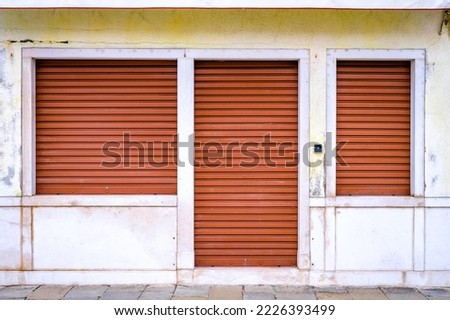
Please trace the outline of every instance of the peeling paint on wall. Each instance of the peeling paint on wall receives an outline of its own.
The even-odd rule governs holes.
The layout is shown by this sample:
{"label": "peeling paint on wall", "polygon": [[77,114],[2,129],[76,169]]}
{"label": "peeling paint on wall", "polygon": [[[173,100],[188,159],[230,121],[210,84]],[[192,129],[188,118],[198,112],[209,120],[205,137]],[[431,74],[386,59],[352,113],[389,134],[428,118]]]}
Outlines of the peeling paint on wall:
{"label": "peeling paint on wall", "polygon": [[15,172],[15,171],[14,167],[9,167],[7,168],[8,174],[2,178],[1,177],[1,181],[5,183],[6,185],[11,186],[12,184],[12,180],[14,176]]}
{"label": "peeling paint on wall", "polygon": [[323,175],[318,174],[314,172],[317,168],[313,170],[310,171],[312,172],[310,182],[310,196],[313,197],[323,197],[325,193],[324,186],[324,179]]}
{"label": "peeling paint on wall", "polygon": [[13,66],[8,48],[5,47],[0,49],[0,196],[15,196],[20,192],[19,179],[17,174],[20,170],[20,131],[18,131],[21,122],[20,115],[15,107],[20,107],[20,105],[14,105],[14,102],[17,98],[14,89],[14,82],[10,72]]}

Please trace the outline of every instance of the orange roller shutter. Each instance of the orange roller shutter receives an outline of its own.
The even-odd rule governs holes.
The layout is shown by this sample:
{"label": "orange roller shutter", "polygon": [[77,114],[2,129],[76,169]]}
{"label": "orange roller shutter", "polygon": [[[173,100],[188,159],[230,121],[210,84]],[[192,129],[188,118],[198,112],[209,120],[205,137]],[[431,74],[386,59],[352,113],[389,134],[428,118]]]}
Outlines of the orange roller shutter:
{"label": "orange roller shutter", "polygon": [[410,88],[411,84],[410,61],[338,61],[337,66],[337,143],[343,146],[340,150],[336,168],[336,195],[410,195],[410,156],[411,130],[410,126],[411,102]]}
{"label": "orange roller shutter", "polygon": [[[71,60],[37,60],[36,65],[36,184],[37,194],[176,194],[176,150],[175,146],[177,98],[177,70],[176,61]],[[104,163],[114,163],[109,166]]]}
{"label": "orange roller shutter", "polygon": [[[197,266],[295,266],[297,262],[298,184],[297,155],[298,145],[298,62],[198,61],[195,65],[195,140],[196,144],[195,191],[195,262]],[[285,147],[277,148],[283,142]],[[274,147],[267,148],[271,142]]]}

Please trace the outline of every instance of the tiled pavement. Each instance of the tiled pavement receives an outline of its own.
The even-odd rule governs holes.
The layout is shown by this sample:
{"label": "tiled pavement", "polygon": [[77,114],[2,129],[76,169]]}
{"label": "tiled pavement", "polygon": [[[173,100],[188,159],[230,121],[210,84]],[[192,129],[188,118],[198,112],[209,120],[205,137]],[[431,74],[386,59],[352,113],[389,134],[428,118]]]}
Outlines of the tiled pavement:
{"label": "tiled pavement", "polygon": [[21,286],[0,286],[0,300],[18,299],[37,300],[155,300],[352,300],[437,300],[450,300],[450,287],[434,288],[377,287],[368,288],[356,287],[316,287],[302,286],[236,285],[229,286],[203,285],[191,286],[177,285],[110,285],[67,286],[45,285],[25,285]]}

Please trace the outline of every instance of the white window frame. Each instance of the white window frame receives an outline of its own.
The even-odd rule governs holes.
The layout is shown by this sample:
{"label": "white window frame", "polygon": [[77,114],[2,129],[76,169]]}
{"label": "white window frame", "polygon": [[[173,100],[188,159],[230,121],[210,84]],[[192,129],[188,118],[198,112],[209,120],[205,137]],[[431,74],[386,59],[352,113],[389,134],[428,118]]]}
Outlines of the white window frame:
{"label": "white window frame", "polygon": [[136,196],[120,195],[116,196],[108,195],[67,195],[36,195],[36,152],[35,137],[36,133],[35,122],[35,85],[36,59],[80,59],[125,60],[136,59],[159,60],[176,60],[184,56],[184,50],[160,49],[156,50],[146,49],[89,49],[67,48],[22,48],[22,185],[23,203],[32,206],[64,206],[76,203],[81,206],[176,206],[176,196],[168,195],[144,195]]}
{"label": "white window frame", "polygon": [[[177,248],[177,270],[194,270],[194,173],[193,160],[185,147],[179,148],[178,159],[186,165],[177,167],[177,196],[158,195],[138,196],[95,195],[91,196],[51,195],[36,195],[35,190],[36,179],[35,174],[35,63],[36,59],[123,59],[178,60],[178,78],[177,119],[178,141],[184,145],[194,130],[194,60],[272,60],[276,61],[285,60],[298,61],[299,71],[299,157],[302,156],[300,147],[309,142],[309,50],[281,49],[277,50],[265,49],[256,50],[250,49],[214,49],[210,50],[194,49],[88,49],[66,48],[22,48],[22,55],[22,162],[22,176],[23,204],[29,206],[70,206],[74,204],[81,206],[177,206],[177,227],[178,231]],[[305,161],[299,161],[298,228],[298,244],[297,265],[299,269],[306,270],[310,269],[309,212],[309,168]]]}
{"label": "white window frame", "polygon": [[[370,60],[391,61],[411,61],[411,143],[410,147],[411,153],[410,192],[410,196],[404,197],[400,196],[396,197],[376,196],[372,196],[377,198],[377,204],[384,197],[387,203],[394,203],[399,201],[403,202],[424,196],[425,187],[424,182],[425,135],[424,127],[425,121],[425,68],[426,52],[422,49],[406,49],[402,50],[378,49],[373,50],[367,49],[328,49],[327,54],[327,121],[326,125],[327,131],[332,133],[332,141],[326,141],[331,144],[331,151],[336,147],[336,78],[337,74],[336,69],[337,61],[349,60],[356,61]],[[326,196],[330,198],[336,198],[336,160],[334,156],[326,169]],[[351,205],[353,202],[358,203],[359,199],[364,198],[364,196],[343,196],[338,198]]]}

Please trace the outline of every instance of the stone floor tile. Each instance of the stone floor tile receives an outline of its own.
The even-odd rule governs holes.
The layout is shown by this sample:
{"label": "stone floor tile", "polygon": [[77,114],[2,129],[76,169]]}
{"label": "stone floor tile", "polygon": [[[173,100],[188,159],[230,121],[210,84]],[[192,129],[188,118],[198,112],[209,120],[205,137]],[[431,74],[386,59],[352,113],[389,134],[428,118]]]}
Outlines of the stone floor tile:
{"label": "stone floor tile", "polygon": [[0,299],[14,299],[55,300],[59,299],[70,300],[95,300],[99,298],[103,300],[201,300],[209,299],[214,300],[300,300],[342,300],[381,300],[385,299],[408,300],[428,299],[433,300],[450,300],[450,288],[445,287],[437,288],[416,288],[394,287],[369,288],[359,287],[324,287],[268,285],[219,285],[215,286],[201,285],[178,285],[168,284],[166,285],[104,285],[68,286],[46,285],[0,286]]}
{"label": "stone floor tile", "polygon": [[137,300],[142,294],[147,286],[145,285],[114,285],[110,286],[100,298],[100,300]]}
{"label": "stone floor tile", "polygon": [[0,292],[0,300],[9,299],[24,299],[35,290],[39,287],[37,286],[30,286],[24,285],[26,286],[7,286],[3,288]]}
{"label": "stone floor tile", "polygon": [[423,288],[425,289],[419,289],[419,292],[429,299],[432,300],[450,300],[450,288],[435,288],[427,289]]}
{"label": "stone floor tile", "polygon": [[100,298],[100,300],[137,300],[141,296],[143,292],[146,288],[146,285],[111,285]]}
{"label": "stone floor tile", "polygon": [[274,293],[264,292],[247,292],[245,291],[243,295],[243,300],[275,300],[275,296]]}
{"label": "stone floor tile", "polygon": [[357,300],[386,300],[387,298],[381,290],[380,288],[349,288],[347,289],[352,299]]}
{"label": "stone floor tile", "polygon": [[87,296],[79,296],[75,297],[65,297],[60,300],[80,300],[78,301],[85,300],[99,300],[99,297]]}
{"label": "stone floor tile", "polygon": [[334,293],[346,293],[348,292],[346,288],[345,287],[341,287],[332,286],[328,287],[314,287],[313,291],[314,290],[317,294],[317,292]]}
{"label": "stone floor tile", "polygon": [[316,292],[315,294],[317,298],[317,300],[351,300],[352,298],[348,292]]}
{"label": "stone floor tile", "polygon": [[315,300],[317,299],[314,293],[291,293],[279,292],[281,293],[276,293],[275,296],[276,300]]}
{"label": "stone floor tile", "polygon": [[58,300],[63,298],[72,288],[72,286],[68,286],[48,285],[42,285],[27,296],[27,300]]}
{"label": "stone floor tile", "polygon": [[316,300],[316,297],[313,288],[309,286],[274,286],[275,296],[277,300]]}
{"label": "stone floor tile", "polygon": [[145,285],[111,285],[107,290],[107,292],[133,292],[137,291],[142,292],[146,289],[147,286]]}
{"label": "stone floor tile", "polygon": [[244,291],[247,292],[270,293],[274,293],[274,287],[269,285],[245,285],[244,287]]}
{"label": "stone floor tile", "polygon": [[151,285],[147,286],[142,294],[139,299],[140,300],[171,300],[172,297],[176,287],[176,285],[172,285],[170,284],[168,285]]}
{"label": "stone floor tile", "polygon": [[132,291],[126,292],[127,291],[116,292],[112,291],[110,292],[106,291],[100,298],[99,300],[138,300],[142,294],[142,292],[140,291]]}
{"label": "stone floor tile", "polygon": [[208,298],[210,289],[210,286],[205,286],[201,285],[197,286],[188,286],[180,285],[176,287],[174,294],[174,296],[183,297],[190,297],[188,296],[195,297],[203,297]]}
{"label": "stone floor tile", "polygon": [[427,298],[414,288],[402,287],[383,287],[381,289],[385,295],[389,300],[426,300]]}
{"label": "stone floor tile", "polygon": [[164,291],[159,292],[155,291],[156,292],[148,291],[144,291],[139,298],[139,300],[171,300],[171,299],[173,295],[171,292],[162,292]]}
{"label": "stone floor tile", "polygon": [[175,291],[176,285],[170,284],[168,285],[149,285],[145,288],[144,292],[167,292],[172,293]]}
{"label": "stone floor tile", "polygon": [[100,298],[105,292],[109,287],[105,285],[83,285],[81,286],[76,286],[71,289],[64,297],[63,299],[66,300],[96,300]]}
{"label": "stone floor tile", "polygon": [[320,300],[351,300],[352,297],[350,295],[345,287],[341,287],[332,286],[328,287],[314,287],[314,291],[317,299]]}
{"label": "stone floor tile", "polygon": [[204,296],[173,296],[171,300],[208,300],[208,298]]}
{"label": "stone floor tile", "polygon": [[241,286],[213,286],[210,291],[209,296],[209,300],[242,300],[243,294],[243,287]]}
{"label": "stone floor tile", "polygon": [[283,286],[279,285],[277,286],[273,286],[275,294],[276,293],[310,293],[314,294],[314,292],[313,287],[307,286]]}

